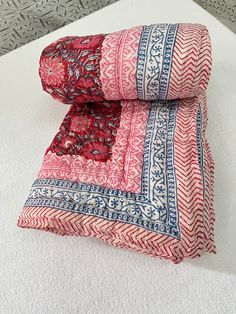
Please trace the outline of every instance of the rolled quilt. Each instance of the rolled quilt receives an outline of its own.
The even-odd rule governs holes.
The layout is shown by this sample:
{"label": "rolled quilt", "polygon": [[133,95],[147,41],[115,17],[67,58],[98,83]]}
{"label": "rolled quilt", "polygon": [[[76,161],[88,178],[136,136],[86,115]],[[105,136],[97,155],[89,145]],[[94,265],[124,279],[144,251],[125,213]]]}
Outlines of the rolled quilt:
{"label": "rolled quilt", "polygon": [[[206,90],[209,78],[211,65],[211,49],[209,35],[205,26],[194,24],[158,24],[147,26],[142,26],[120,31],[107,35],[99,35],[80,37],[65,37],[44,48],[40,61],[39,73],[42,80],[43,89],[60,101],[69,104],[74,104],[89,101],[118,100],[141,100],[172,99],[193,97]],[[50,68],[53,68],[57,75],[49,75]]]}
{"label": "rolled quilt", "polygon": [[211,47],[209,35],[205,26],[194,24],[157,24],[146,26],[140,26],[106,35],[102,34],[82,37],[72,36],[65,37],[51,44],[43,50],[40,60],[39,74],[42,82],[43,89],[59,101],[71,106],[52,142],[45,152],[43,163],[18,220],[18,226],[50,231],[60,235],[85,236],[95,237],[115,246],[130,249],[155,257],[164,258],[179,264],[184,258],[198,257],[203,252],[215,253],[214,232],[213,185],[214,165],[205,134],[207,119],[206,91],[211,69]]}

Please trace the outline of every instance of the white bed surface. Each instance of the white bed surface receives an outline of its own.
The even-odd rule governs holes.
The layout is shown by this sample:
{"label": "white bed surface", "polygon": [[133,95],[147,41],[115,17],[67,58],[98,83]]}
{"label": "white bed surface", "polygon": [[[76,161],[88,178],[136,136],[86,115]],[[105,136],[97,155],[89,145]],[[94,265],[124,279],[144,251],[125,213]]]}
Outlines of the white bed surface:
{"label": "white bed surface", "polygon": [[[236,313],[236,165],[236,139],[236,40],[236,36],[191,0],[170,0],[166,1],[154,0],[122,0],[16,50],[0,58],[0,132],[1,136],[0,167],[1,176],[0,191],[0,313],[48,314],[75,313],[205,313]],[[52,99],[42,91],[38,73],[38,61],[42,49],[54,40],[67,35],[85,35],[99,33],[106,33],[141,24],[162,23],[195,22],[207,25],[212,39],[213,47],[213,70],[208,92],[209,117],[208,136],[216,166],[215,180],[216,240],[218,255],[204,255],[201,259],[190,260],[178,265],[148,257],[131,251],[114,248],[96,239],[84,238],[61,237],[45,232],[17,228],[16,222],[31,185],[39,170],[44,152],[57,130],[68,108]]]}

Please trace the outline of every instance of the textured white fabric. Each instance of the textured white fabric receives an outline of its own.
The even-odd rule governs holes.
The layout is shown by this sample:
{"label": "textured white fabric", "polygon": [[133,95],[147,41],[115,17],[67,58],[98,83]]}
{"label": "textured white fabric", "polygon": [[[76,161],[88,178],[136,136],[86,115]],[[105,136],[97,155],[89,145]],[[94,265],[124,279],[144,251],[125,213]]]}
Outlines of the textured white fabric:
{"label": "textured white fabric", "polygon": [[[121,1],[12,52],[0,58],[0,132],[1,136],[0,159],[0,312],[5,314],[12,313],[48,313],[149,313],[236,313],[236,253],[236,230],[235,226],[236,214],[235,195],[236,179],[236,170],[235,166],[236,154],[235,136],[236,132],[236,93],[235,89],[236,67],[236,60],[234,56],[236,49],[236,36],[201,8],[189,0],[174,1],[146,0],[121,0]],[[69,108],[52,100],[41,88],[38,73],[38,61],[41,50],[55,39],[68,35],[87,34],[109,32],[132,26],[159,22],[195,22],[206,24],[211,34],[213,45],[213,70],[208,92],[209,119],[208,136],[216,165],[215,201],[216,217],[216,242],[218,250],[218,255],[206,255],[199,259],[186,261],[179,265],[147,257],[137,253],[111,247],[96,239],[63,237],[35,230],[25,230],[16,227],[17,218],[41,163],[44,151],[52,139],[66,112]]]}

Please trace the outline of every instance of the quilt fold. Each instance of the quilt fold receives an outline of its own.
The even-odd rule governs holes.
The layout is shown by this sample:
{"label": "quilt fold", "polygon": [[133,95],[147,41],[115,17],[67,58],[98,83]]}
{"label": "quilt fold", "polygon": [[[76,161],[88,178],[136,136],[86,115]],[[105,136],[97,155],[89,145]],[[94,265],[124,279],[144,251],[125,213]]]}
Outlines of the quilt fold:
{"label": "quilt fold", "polygon": [[205,133],[207,121],[206,91],[211,71],[211,43],[206,27],[198,24],[157,24],[146,26],[140,26],[109,34],[103,34],[80,37],[76,36],[67,36],[52,43],[44,49],[40,58],[39,72],[43,89],[60,102],[71,106],[52,142],[46,150],[41,168],[23,208],[18,220],[18,226],[25,228],[35,228],[63,235],[95,237],[115,246],[130,249],[155,257],[168,259],[178,264],[185,258],[192,258],[200,256],[202,252],[216,253],[214,238],[214,223],[215,219],[213,205],[214,165]]}

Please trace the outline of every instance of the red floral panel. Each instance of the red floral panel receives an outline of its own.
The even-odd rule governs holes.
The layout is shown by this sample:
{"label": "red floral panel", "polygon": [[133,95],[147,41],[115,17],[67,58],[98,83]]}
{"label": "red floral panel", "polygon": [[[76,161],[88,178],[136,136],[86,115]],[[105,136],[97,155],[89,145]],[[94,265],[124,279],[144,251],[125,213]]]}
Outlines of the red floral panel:
{"label": "red floral panel", "polygon": [[94,103],[90,102],[85,104],[81,104],[73,105],[62,122],[60,129],[47,151],[51,151],[59,155],[63,155],[67,154],[74,155],[80,155],[87,159],[91,159],[104,162],[111,158],[112,149],[120,122],[121,112],[121,106],[120,101],[111,101],[108,103],[107,101]]}
{"label": "red floral panel", "polygon": [[92,101],[103,101],[104,97],[99,76],[100,76],[100,71],[101,49],[105,35],[95,35],[82,37],[74,36],[65,37],[53,43],[44,49],[41,56],[39,72],[42,82],[43,89],[52,95],[56,99],[67,104],[74,104]]}

